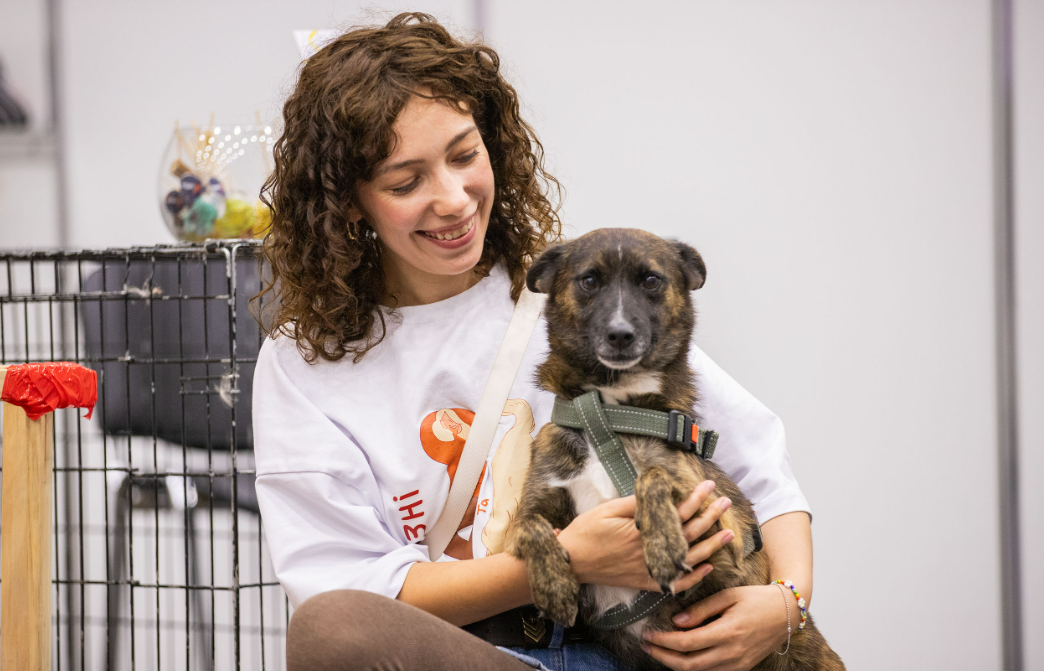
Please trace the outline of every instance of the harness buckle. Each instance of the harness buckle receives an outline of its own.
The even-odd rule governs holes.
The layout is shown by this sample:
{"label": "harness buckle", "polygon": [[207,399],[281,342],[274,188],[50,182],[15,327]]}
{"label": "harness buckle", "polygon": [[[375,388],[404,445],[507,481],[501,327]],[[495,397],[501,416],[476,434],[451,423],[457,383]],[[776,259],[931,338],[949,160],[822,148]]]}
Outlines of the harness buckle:
{"label": "harness buckle", "polygon": [[[673,446],[688,452],[699,454],[699,447],[696,439],[693,422],[689,416],[674,410],[668,412],[668,443]],[[680,425],[680,421],[682,421],[682,432],[679,431]],[[682,435],[682,440],[677,440],[676,437]]]}

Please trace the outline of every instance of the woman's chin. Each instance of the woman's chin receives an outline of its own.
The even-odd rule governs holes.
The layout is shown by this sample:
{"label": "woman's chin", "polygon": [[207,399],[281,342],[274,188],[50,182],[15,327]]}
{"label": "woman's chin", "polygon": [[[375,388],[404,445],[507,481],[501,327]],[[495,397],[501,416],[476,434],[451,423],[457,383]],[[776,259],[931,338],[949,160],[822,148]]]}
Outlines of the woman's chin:
{"label": "woman's chin", "polygon": [[475,268],[482,258],[482,245],[478,245],[474,250],[470,249],[467,253],[458,258],[444,264],[442,270],[439,274],[444,274],[452,276],[458,276],[471,271]]}

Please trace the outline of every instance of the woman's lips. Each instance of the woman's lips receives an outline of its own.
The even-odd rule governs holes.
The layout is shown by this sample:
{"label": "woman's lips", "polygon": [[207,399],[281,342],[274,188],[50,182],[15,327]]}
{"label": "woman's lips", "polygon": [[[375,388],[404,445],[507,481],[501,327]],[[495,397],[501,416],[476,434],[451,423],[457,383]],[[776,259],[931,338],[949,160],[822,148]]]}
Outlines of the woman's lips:
{"label": "woman's lips", "polygon": [[475,215],[472,215],[460,225],[455,228],[445,229],[438,231],[420,231],[421,234],[433,239],[448,240],[453,240],[461,237],[466,234],[474,226],[475,220]]}
{"label": "woman's lips", "polygon": [[443,248],[456,248],[468,244],[474,236],[476,228],[478,213],[472,216],[462,224],[456,228],[446,229],[438,231],[418,231],[417,233],[429,241]]}

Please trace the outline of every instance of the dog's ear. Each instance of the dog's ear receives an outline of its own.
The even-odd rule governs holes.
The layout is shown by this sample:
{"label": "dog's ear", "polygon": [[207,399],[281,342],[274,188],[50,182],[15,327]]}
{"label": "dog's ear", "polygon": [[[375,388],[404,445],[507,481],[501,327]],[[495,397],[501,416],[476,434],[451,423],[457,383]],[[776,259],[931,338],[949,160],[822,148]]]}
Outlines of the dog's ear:
{"label": "dog's ear", "polygon": [[526,283],[529,290],[536,293],[548,293],[551,287],[564,255],[565,245],[561,244],[549,248],[533,263],[527,274]]}
{"label": "dog's ear", "polygon": [[705,282],[706,276],[706,268],[702,258],[698,252],[692,247],[682,242],[673,242],[681,261],[681,267],[687,280],[689,290],[693,291],[702,287]]}

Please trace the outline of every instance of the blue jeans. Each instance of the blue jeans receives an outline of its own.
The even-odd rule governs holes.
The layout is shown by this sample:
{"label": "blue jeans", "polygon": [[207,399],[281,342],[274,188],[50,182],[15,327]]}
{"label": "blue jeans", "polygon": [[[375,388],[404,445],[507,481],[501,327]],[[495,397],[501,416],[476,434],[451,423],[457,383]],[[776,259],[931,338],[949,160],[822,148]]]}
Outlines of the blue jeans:
{"label": "blue jeans", "polygon": [[551,641],[548,648],[527,649],[521,648],[499,648],[539,671],[629,671],[623,666],[604,649],[598,646],[586,644],[571,644],[563,645],[563,627],[559,624],[555,624]]}

